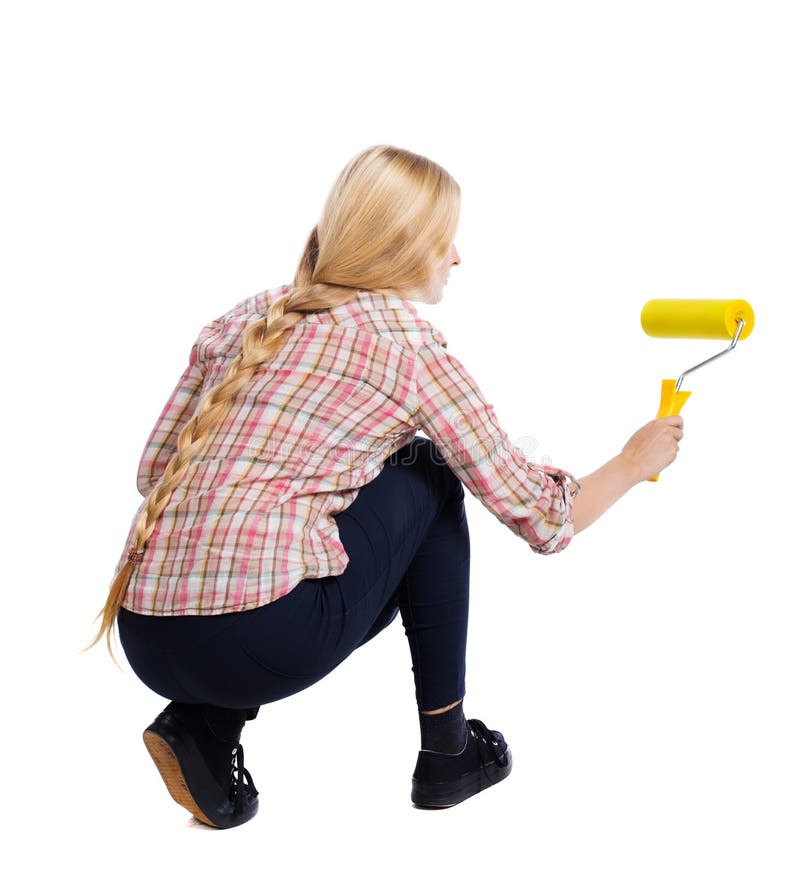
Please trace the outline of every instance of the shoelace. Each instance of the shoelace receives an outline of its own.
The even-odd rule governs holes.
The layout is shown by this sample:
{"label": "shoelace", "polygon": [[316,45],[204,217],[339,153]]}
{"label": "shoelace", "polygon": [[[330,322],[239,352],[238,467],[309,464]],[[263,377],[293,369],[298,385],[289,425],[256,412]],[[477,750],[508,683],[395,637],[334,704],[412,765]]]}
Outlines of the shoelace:
{"label": "shoelace", "polygon": [[476,718],[469,718],[467,723],[474,737],[479,738],[478,751],[483,767],[487,766],[493,758],[498,765],[503,767],[507,765],[507,757],[505,746],[501,754],[500,749],[500,743],[484,722]]}
{"label": "shoelace", "polygon": [[[241,813],[244,807],[246,799],[246,794],[241,791],[245,785],[251,795],[258,796],[258,792],[254,784],[252,777],[249,772],[244,766],[244,760],[243,747],[240,743],[232,752],[231,773],[231,800],[234,805],[234,810],[237,814]],[[246,785],[243,783],[246,778]]]}

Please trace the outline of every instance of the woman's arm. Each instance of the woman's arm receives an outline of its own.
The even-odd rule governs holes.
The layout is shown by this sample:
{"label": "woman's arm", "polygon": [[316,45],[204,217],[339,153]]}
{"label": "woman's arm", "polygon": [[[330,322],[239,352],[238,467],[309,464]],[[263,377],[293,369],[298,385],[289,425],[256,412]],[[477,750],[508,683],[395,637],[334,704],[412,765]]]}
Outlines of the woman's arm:
{"label": "woman's arm", "polygon": [[683,419],[679,416],[672,416],[650,421],[633,435],[619,454],[593,473],[579,480],[582,490],[573,498],[574,530],[576,534],[590,525],[634,485],[658,473],[674,461],[678,451],[678,442],[683,438]]}
{"label": "woman's arm", "polygon": [[589,526],[634,485],[638,482],[634,466],[619,454],[591,474],[579,479],[581,490],[573,499],[574,533],[578,533]]}
{"label": "woman's arm", "polygon": [[572,496],[576,481],[570,472],[550,466],[537,466],[527,460],[523,452],[513,444],[498,420],[495,411],[461,361],[439,342],[422,345],[416,349],[415,375],[417,408],[415,412],[415,422],[437,446],[448,465],[457,477],[482,504],[513,532],[524,539],[535,553],[548,554],[561,552],[572,540]]}

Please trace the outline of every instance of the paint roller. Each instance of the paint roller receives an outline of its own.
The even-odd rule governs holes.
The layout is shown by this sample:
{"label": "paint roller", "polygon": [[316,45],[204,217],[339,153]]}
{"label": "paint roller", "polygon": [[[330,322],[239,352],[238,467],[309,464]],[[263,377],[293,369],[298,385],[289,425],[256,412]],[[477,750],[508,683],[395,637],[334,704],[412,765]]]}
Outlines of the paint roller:
{"label": "paint roller", "polygon": [[[652,299],[645,304],[641,312],[641,326],[650,337],[677,338],[731,339],[730,345],[724,350],[681,373],[677,380],[662,380],[661,400],[656,418],[677,415],[692,392],[680,390],[684,379],[689,374],[732,351],[739,340],[743,340],[751,334],[754,326],[754,311],[746,301],[739,299]],[[658,475],[648,478],[652,482],[658,481]]]}

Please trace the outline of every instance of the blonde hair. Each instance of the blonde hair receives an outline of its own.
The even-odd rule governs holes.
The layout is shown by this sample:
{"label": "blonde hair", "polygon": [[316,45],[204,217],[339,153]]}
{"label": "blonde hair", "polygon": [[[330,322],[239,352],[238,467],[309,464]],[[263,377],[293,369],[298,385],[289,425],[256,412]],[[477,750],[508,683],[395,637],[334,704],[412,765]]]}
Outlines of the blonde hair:
{"label": "blonde hair", "polygon": [[416,290],[427,287],[436,266],[445,257],[457,229],[460,206],[460,187],[440,165],[420,155],[388,145],[377,145],[360,152],[345,166],[332,187],[319,220],[307,240],[289,293],[275,299],[264,317],[243,331],[242,351],[234,358],[221,380],[203,395],[192,419],[183,428],[177,440],[177,448],[135,522],[136,532],[132,549],[112,583],[106,603],[95,619],[102,618],[100,629],[86,650],[98,643],[104,634],[112,657],[111,632],[135,565],[140,560],[157,522],[188,469],[232,407],[234,399],[262,365],[280,349],[293,327],[309,312],[331,308],[351,301],[359,290],[388,291],[414,301]]}

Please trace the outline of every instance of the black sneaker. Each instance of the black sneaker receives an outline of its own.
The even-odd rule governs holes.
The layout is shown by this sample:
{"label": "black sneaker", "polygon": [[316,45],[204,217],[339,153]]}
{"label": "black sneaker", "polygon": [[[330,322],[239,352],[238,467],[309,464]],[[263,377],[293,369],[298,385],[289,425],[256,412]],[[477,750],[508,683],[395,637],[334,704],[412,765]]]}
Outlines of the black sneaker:
{"label": "black sneaker", "polygon": [[420,749],[412,781],[411,799],[416,806],[428,808],[443,808],[455,805],[507,777],[512,768],[512,756],[502,733],[496,730],[490,730],[480,719],[473,718],[466,720],[468,730],[464,749],[459,754],[450,754]]}
{"label": "black sneaker", "polygon": [[176,802],[188,810],[200,821],[210,826],[223,829],[240,825],[254,817],[258,809],[258,794],[249,772],[244,768],[242,744],[236,744],[231,753],[230,780],[228,786],[223,786],[202,755],[194,738],[177,714],[167,709],[161,713],[143,733],[144,742],[162,777],[170,794]]}

